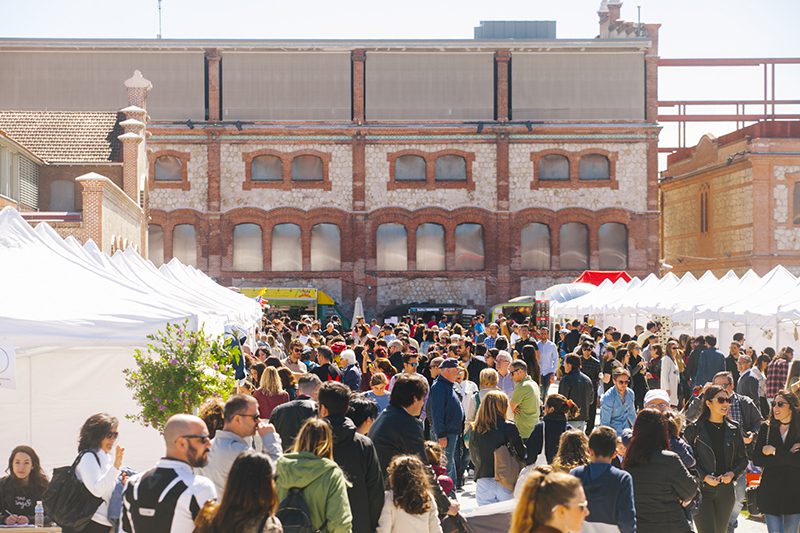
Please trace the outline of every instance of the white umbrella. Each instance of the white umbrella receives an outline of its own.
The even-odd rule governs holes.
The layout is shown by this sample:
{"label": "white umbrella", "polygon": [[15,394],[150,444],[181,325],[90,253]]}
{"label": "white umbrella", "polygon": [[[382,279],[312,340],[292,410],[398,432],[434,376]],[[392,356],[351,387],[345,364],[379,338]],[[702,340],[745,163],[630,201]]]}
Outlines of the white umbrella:
{"label": "white umbrella", "polygon": [[361,298],[357,297],[354,304],[354,311],[353,318],[351,322],[351,326],[355,326],[357,317],[364,316],[364,312],[363,305]]}

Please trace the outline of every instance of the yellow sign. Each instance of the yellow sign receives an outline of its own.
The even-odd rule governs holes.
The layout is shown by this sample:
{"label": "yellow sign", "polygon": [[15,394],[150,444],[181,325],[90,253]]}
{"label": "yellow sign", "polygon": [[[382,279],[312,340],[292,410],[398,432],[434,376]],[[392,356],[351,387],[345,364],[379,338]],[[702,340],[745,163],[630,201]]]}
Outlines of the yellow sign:
{"label": "yellow sign", "polygon": [[268,300],[307,300],[315,301],[321,305],[334,305],[335,301],[328,295],[322,291],[312,288],[242,288],[241,293],[249,297],[254,298],[260,296]]}

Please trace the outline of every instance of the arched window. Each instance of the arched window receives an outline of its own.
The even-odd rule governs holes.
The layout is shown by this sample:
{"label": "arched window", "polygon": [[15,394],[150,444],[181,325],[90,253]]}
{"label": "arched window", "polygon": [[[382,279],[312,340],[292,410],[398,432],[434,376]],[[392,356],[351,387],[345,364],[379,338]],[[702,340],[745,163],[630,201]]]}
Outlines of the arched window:
{"label": "arched window", "polygon": [[416,262],[417,270],[428,271],[432,271],[445,270],[445,235],[443,226],[432,223],[425,223],[417,226],[416,237]]}
{"label": "arched window", "polygon": [[551,255],[550,232],[549,228],[546,224],[538,223],[530,223],[522,228],[520,248],[521,268],[528,270],[550,270],[551,266]]}
{"label": "arched window", "polygon": [[606,156],[599,154],[587,154],[580,158],[579,167],[579,179],[584,180],[610,180],[610,161]]}
{"label": "arched window", "polygon": [[71,180],[54,180],[50,185],[50,193],[49,210],[57,212],[69,212],[75,210],[75,182]]}
{"label": "arched window", "polygon": [[792,219],[794,225],[800,225],[800,182],[795,182],[793,188],[793,209],[792,207],[793,214]]}
{"label": "arched window", "polygon": [[280,158],[272,155],[262,155],[254,158],[251,162],[251,181],[283,181],[282,168],[282,162]]}
{"label": "arched window", "polygon": [[424,158],[416,155],[406,155],[398,157],[395,161],[395,181],[426,181],[426,163]]}
{"label": "arched window", "polygon": [[313,225],[311,232],[311,249],[310,258],[312,271],[337,271],[341,269],[341,239],[338,225],[327,223]]}
{"label": "arched window", "polygon": [[599,268],[602,270],[622,270],[627,268],[628,258],[628,234],[626,225],[619,223],[611,222],[600,225],[598,237],[599,253]]}
{"label": "arched window", "polygon": [[552,181],[561,180],[568,181],[570,178],[569,161],[567,157],[559,154],[549,154],[542,157],[538,160],[538,179],[542,181]]}
{"label": "arched window", "polygon": [[323,181],[323,172],[324,174],[323,162],[321,158],[313,155],[302,155],[293,158],[291,165],[292,176],[292,180],[297,181]]}
{"label": "arched window", "polygon": [[233,232],[233,270],[238,271],[263,271],[263,251],[262,230],[259,224],[247,223],[235,225]]}
{"label": "arched window", "polygon": [[297,224],[278,224],[273,227],[272,234],[272,243],[271,247],[272,255],[272,264],[271,269],[274,271],[302,271],[301,230]]}
{"label": "arched window", "polygon": [[483,270],[485,262],[484,238],[482,225],[475,223],[464,223],[456,226],[455,231],[455,268],[458,270]]}
{"label": "arched window", "polygon": [[560,228],[560,266],[561,270],[583,270],[588,268],[589,264],[589,240],[588,229],[586,225],[581,223],[565,223]]}
{"label": "arched window", "polygon": [[701,233],[707,233],[709,229],[709,190],[707,185],[701,188],[699,200],[699,217],[700,227],[699,229]]}
{"label": "arched window", "polygon": [[407,234],[406,229],[402,224],[392,223],[386,223],[378,226],[376,233],[376,255],[377,269],[381,271],[403,271],[407,270]]}
{"label": "arched window", "polygon": [[457,155],[445,155],[437,158],[435,165],[435,179],[438,181],[467,181],[466,161],[465,158]]}
{"label": "arched window", "polygon": [[184,264],[188,265],[197,266],[197,248],[196,231],[194,226],[190,224],[179,224],[173,227],[173,256]]}
{"label": "arched window", "polygon": [[150,261],[152,261],[155,266],[161,266],[164,262],[164,247],[163,228],[158,225],[148,225],[148,257]]}
{"label": "arched window", "polygon": [[183,163],[181,159],[175,156],[169,155],[165,155],[157,158],[154,165],[154,181],[181,181],[183,173]]}

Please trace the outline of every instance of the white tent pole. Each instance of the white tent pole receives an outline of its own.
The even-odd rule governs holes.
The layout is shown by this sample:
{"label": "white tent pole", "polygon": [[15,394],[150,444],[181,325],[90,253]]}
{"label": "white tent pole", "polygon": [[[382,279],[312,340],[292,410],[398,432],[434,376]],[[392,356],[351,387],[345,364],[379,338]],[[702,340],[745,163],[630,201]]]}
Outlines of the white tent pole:
{"label": "white tent pole", "polygon": [[776,344],[775,349],[777,354],[781,348],[780,339],[780,319],[776,316],[775,322],[776,326],[775,329],[776,333],[775,336]]}
{"label": "white tent pole", "polygon": [[32,406],[33,402],[32,385],[33,376],[32,367],[32,362],[33,354],[26,358],[28,359],[28,383],[29,395],[28,410],[29,414],[28,433],[28,442],[31,447],[34,447],[34,444],[32,440],[32,429],[33,425]]}

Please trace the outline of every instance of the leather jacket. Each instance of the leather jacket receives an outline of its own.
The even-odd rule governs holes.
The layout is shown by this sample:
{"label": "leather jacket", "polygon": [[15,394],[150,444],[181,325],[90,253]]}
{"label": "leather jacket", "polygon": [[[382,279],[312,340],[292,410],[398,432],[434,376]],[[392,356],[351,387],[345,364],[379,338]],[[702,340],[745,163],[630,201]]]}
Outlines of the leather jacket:
{"label": "leather jacket", "polygon": [[[703,481],[706,475],[714,475],[716,467],[716,458],[706,426],[707,420],[703,418],[687,427],[684,434],[684,440],[693,448],[696,461],[696,467],[699,479]],[[725,459],[724,457],[725,472],[718,472],[717,475],[721,475],[728,471],[733,472],[735,479],[744,472],[748,462],[746,450],[741,429],[737,423],[727,418],[724,421],[725,427],[723,444],[724,442]]]}

